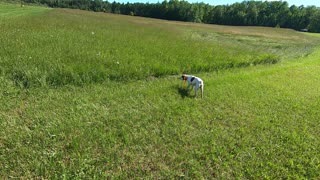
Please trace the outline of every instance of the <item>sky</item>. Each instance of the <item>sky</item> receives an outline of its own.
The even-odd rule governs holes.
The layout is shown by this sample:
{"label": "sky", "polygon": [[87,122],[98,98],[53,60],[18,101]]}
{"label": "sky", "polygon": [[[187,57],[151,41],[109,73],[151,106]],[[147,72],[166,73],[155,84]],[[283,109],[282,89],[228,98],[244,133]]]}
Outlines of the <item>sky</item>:
{"label": "sky", "polygon": [[[207,3],[213,5],[234,4],[233,3],[237,2],[241,2],[244,0],[186,0],[191,3],[198,2],[202,2]],[[311,5],[315,5],[318,7],[320,7],[320,0],[285,0],[289,3],[290,7],[291,5],[295,5],[299,6],[302,5],[306,6]],[[128,2],[132,3],[136,2],[140,2],[147,3],[145,2],[154,3],[161,2],[164,0],[115,0],[117,2],[124,3]],[[114,0],[108,0],[109,2],[113,2]],[[272,0],[268,0],[266,1],[270,1]]]}

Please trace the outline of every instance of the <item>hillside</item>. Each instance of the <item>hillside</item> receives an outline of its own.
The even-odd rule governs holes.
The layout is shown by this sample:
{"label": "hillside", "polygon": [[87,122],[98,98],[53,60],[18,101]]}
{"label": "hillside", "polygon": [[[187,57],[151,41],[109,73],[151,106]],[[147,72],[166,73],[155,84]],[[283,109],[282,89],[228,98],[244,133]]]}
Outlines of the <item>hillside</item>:
{"label": "hillside", "polygon": [[[295,3],[290,4],[286,1],[245,1],[222,5],[212,5],[200,2],[195,2],[175,0],[165,0],[154,3],[145,2],[147,3],[136,2],[120,3],[115,1],[83,0],[61,0],[57,1],[49,0],[10,0],[22,3],[29,3],[40,4],[54,8],[66,8],[87,10],[97,12],[103,12],[136,16],[188,22],[193,22],[224,25],[245,26],[252,26],[275,27],[288,28],[298,30],[306,30],[310,32],[320,32],[319,20],[320,18],[320,9],[315,6],[296,6]],[[309,3],[317,4],[315,1]],[[302,2],[301,2],[301,4],[307,4]]]}
{"label": "hillside", "polygon": [[[157,77],[178,74],[182,72],[196,73],[201,72],[209,72],[236,67],[242,67],[259,64],[272,63],[307,55],[319,40],[288,29],[261,28],[249,27],[214,26],[149,19],[100,13],[95,13],[77,10],[59,9],[50,10],[43,9],[46,13],[39,16],[33,14],[6,21],[2,27],[0,39],[5,49],[1,51],[0,69],[6,76],[22,86],[61,86],[69,84],[76,85],[81,85],[85,83],[100,83],[109,80],[121,80],[144,79],[152,76]],[[21,12],[36,11],[32,7],[21,8]],[[19,14],[19,10],[14,11]]]}
{"label": "hillside", "polygon": [[[0,4],[0,43],[5,46],[0,47],[0,102],[0,151],[0,177],[9,178],[118,178],[215,178],[219,179],[244,178],[264,178],[268,179],[289,178],[320,178],[319,129],[318,125],[320,85],[318,69],[320,65],[319,35],[312,36],[287,29],[203,25],[82,11],[65,9],[51,9]],[[205,99],[196,99],[185,91],[177,77],[183,72],[198,75],[205,80]],[[20,16],[1,14],[2,9],[13,8]]]}

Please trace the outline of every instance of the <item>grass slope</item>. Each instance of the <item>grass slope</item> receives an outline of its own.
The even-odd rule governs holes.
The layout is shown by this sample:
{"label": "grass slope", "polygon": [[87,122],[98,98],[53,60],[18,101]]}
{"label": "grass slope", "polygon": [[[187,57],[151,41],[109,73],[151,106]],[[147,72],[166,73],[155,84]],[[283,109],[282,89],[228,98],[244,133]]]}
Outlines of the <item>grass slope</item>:
{"label": "grass slope", "polygon": [[142,79],[153,76],[157,77],[176,74],[183,72],[191,73],[216,71],[236,67],[244,67],[257,64],[276,63],[281,60],[285,60],[291,57],[303,56],[311,52],[313,47],[319,40],[291,30],[287,30],[268,28],[242,27],[209,26],[190,23],[181,23],[150,19],[64,9],[57,9],[45,12],[40,16],[24,16],[14,20],[5,21],[0,31],[0,43],[6,45],[1,47],[0,54],[0,72],[20,86],[27,88],[31,86],[48,86],[81,85],[89,83],[99,83],[111,80],[117,80],[124,81]]}
{"label": "grass slope", "polygon": [[[42,46],[32,46],[33,40],[26,50],[13,47],[0,51],[3,55],[10,51],[12,56],[1,56],[2,74],[0,81],[0,101],[4,102],[0,106],[0,177],[42,178],[100,178],[107,177],[130,178],[249,178],[264,178],[268,179],[283,178],[320,178],[319,128],[319,84],[320,48],[312,49],[316,40],[305,35],[287,30],[283,31],[276,29],[251,29],[256,33],[265,33],[266,37],[261,36],[253,37],[249,34],[237,35],[232,39],[233,33],[218,32],[220,27],[199,27],[193,24],[182,24],[189,27],[186,32],[166,21],[161,21],[169,26],[153,24],[151,19],[136,19],[131,17],[106,15],[110,18],[103,19],[101,23],[110,20],[108,28],[123,32],[113,36],[114,41],[110,41],[110,46],[119,51],[117,61],[125,61],[128,56],[120,52],[127,52],[122,35],[145,32],[152,33],[151,27],[163,28],[164,32],[178,31],[191,45],[195,52],[208,48],[205,44],[199,44],[207,39],[209,44],[219,43],[222,49],[233,46],[235,39],[245,39],[243,44],[251,48],[229,50],[236,52],[243,50],[240,55],[250,56],[254,46],[249,39],[256,38],[276,42],[276,38],[268,37],[272,34],[283,33],[283,42],[278,42],[281,50],[270,45],[263,45],[266,52],[274,52],[285,60],[275,65],[262,65],[199,73],[205,81],[205,99],[195,99],[184,90],[176,77],[152,78],[128,82],[104,80],[100,83],[90,83],[79,86],[69,83],[55,89],[47,85],[20,89],[10,75],[10,67],[19,69],[29,73],[39,72],[36,77],[40,77],[47,67],[61,66],[75,73],[72,68],[82,65],[90,66],[89,62],[98,63],[93,60],[87,62],[83,59],[90,50],[83,49],[69,54],[71,57],[59,55],[59,45],[55,54],[45,54],[43,33],[50,32],[51,27],[45,30],[38,30],[48,25],[40,25],[24,34],[14,32],[24,38],[30,33],[40,41]],[[144,47],[137,58],[138,64],[142,62],[153,68],[153,60],[144,59],[143,52],[152,54],[158,52],[160,47],[159,42],[175,42],[165,36],[156,36],[153,45],[133,44],[132,49]],[[56,27],[57,35],[63,36],[61,46],[68,42],[65,38],[76,39],[76,35],[84,34],[91,38],[91,29],[84,31],[80,21],[73,24],[78,28],[70,29],[69,24],[61,24]],[[52,18],[69,12],[69,18],[84,13],[98,21],[101,14],[64,10],[53,10],[42,17]],[[292,61],[289,56],[279,55],[284,50],[292,48],[301,53],[299,44],[304,44],[304,57]],[[227,43],[208,38],[189,36],[191,33],[208,31],[222,38],[229,39]],[[181,62],[195,53],[180,51],[176,53],[182,53],[180,58],[168,49],[168,53]],[[17,61],[23,65],[13,65],[17,51],[22,56],[33,56],[27,61]],[[127,77],[129,68],[127,67],[117,71]],[[46,45],[51,48],[57,41],[50,39]],[[95,44],[100,42],[93,39],[89,44],[94,48],[99,48]],[[190,38],[196,38],[198,48],[193,47]],[[174,66],[175,61],[167,61],[168,67]],[[301,41],[291,40],[291,36],[297,36]],[[27,19],[19,18],[18,22],[23,24]],[[149,24],[140,28],[137,23],[145,23]],[[143,43],[151,39],[140,38]],[[135,35],[127,37],[129,42]],[[63,35],[71,30],[76,32]],[[185,45],[183,50],[191,50]],[[126,25],[135,27],[126,29]],[[130,20],[138,22],[129,24]],[[200,53],[194,57],[202,57]],[[107,33],[102,31],[94,34]],[[70,45],[70,49],[77,50]],[[293,53],[295,57],[301,55]]]}
{"label": "grass slope", "polygon": [[26,15],[38,15],[48,10],[47,8],[31,6],[25,6],[21,7],[20,4],[11,4],[0,2],[0,19],[3,20],[3,18],[10,18],[10,19]]}

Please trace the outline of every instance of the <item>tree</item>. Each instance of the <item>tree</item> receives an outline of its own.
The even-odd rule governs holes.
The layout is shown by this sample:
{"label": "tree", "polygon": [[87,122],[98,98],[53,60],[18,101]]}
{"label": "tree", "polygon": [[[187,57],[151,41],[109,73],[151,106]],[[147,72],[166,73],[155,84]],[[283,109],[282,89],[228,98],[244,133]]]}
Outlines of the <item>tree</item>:
{"label": "tree", "polygon": [[246,20],[247,24],[245,25],[256,25],[258,21],[258,13],[259,15],[258,9],[255,2],[251,1],[249,1],[248,3],[247,1],[247,5]]}
{"label": "tree", "polygon": [[308,27],[309,31],[314,32],[320,33],[320,10],[319,10],[313,14],[310,19],[310,23]]}

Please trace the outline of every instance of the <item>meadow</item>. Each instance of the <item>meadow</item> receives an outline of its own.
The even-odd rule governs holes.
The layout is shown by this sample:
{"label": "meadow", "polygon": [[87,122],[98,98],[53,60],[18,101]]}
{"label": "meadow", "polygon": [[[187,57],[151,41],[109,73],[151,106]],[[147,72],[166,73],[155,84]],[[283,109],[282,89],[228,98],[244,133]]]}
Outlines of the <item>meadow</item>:
{"label": "meadow", "polygon": [[[3,45],[1,53],[0,71],[17,84],[27,88],[31,86],[49,86],[53,87],[67,85],[81,85],[91,83],[100,83],[109,80],[125,81],[143,79],[150,77],[160,77],[187,72],[197,73],[202,72],[209,72],[236,67],[244,67],[259,64],[273,64],[289,57],[303,56],[308,54],[313,48],[316,41],[309,37],[300,34],[292,30],[276,30],[269,28],[241,27],[201,26],[191,23],[182,23],[100,13],[94,13],[76,10],[60,9],[51,10],[40,8],[45,14],[39,16],[32,14],[7,21],[2,26],[0,40]],[[28,11],[37,11],[30,7],[21,9],[24,13]]]}
{"label": "meadow", "polygon": [[[65,9],[58,9],[0,4],[0,145],[0,178],[43,178],[47,179],[100,178],[162,178],[273,179],[283,178],[302,179],[320,178],[319,130],[320,86],[319,66],[320,48],[318,45],[320,36],[301,33],[287,29],[206,25],[168,21]],[[201,76],[205,82],[205,99],[196,99],[184,89],[177,77],[183,72]]]}

